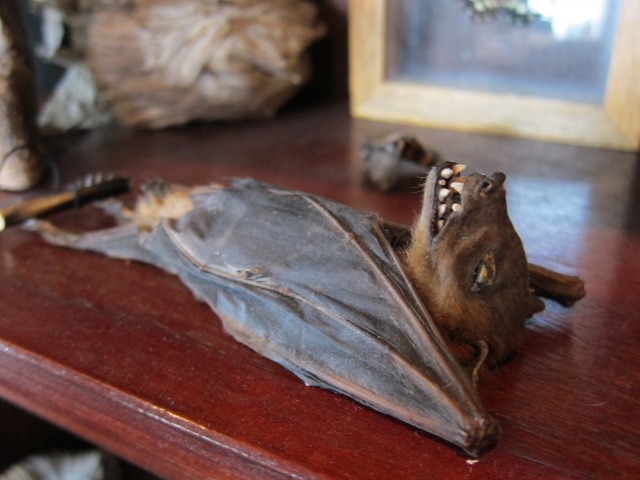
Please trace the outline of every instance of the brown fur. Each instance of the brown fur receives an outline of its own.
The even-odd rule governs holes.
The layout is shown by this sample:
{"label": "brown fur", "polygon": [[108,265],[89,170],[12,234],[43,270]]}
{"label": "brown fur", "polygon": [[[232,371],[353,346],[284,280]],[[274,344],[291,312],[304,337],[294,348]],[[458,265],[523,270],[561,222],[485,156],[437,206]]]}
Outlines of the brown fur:
{"label": "brown fur", "polygon": [[[489,348],[488,364],[493,366],[503,361],[519,346],[524,332],[525,320],[544,307],[544,303],[529,291],[528,265],[522,244],[507,215],[505,191],[502,185],[504,174],[494,174],[491,178],[476,174],[468,177],[459,200],[463,207],[461,211],[452,214],[440,232],[436,235],[432,226],[438,207],[437,197],[439,173],[448,165],[433,168],[425,185],[422,211],[412,230],[411,243],[402,254],[406,270],[434,321],[450,344],[452,350],[462,363],[468,363],[477,356],[477,348],[485,341]],[[487,265],[494,275],[485,286],[474,283],[480,265]]]}
{"label": "brown fur", "polygon": [[139,231],[151,231],[159,223],[162,218],[174,219],[180,217],[193,208],[193,204],[190,198],[190,189],[186,187],[170,185],[159,181],[147,183],[143,188],[145,195],[139,197],[135,207],[134,215]]}

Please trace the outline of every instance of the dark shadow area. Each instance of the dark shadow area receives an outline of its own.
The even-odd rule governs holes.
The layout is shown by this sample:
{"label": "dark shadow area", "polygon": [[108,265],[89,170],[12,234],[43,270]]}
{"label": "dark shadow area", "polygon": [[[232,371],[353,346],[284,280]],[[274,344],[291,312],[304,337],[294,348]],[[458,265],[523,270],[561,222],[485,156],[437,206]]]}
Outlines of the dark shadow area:
{"label": "dark shadow area", "polygon": [[[0,474],[12,465],[20,462],[32,455],[66,452],[74,453],[96,449],[96,446],[76,436],[6,402],[0,400],[0,451]],[[131,480],[156,480],[160,478],[124,461],[120,461],[121,478]]]}

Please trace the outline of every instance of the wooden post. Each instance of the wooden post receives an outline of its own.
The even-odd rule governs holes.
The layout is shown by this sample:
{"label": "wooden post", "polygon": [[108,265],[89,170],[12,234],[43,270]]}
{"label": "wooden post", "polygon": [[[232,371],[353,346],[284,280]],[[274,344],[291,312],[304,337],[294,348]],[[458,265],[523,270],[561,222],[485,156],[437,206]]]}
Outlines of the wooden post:
{"label": "wooden post", "polygon": [[24,190],[34,186],[41,180],[44,170],[39,158],[39,152],[36,122],[37,98],[30,52],[23,23],[21,7],[18,0],[3,0],[0,4],[0,189],[15,191]]}

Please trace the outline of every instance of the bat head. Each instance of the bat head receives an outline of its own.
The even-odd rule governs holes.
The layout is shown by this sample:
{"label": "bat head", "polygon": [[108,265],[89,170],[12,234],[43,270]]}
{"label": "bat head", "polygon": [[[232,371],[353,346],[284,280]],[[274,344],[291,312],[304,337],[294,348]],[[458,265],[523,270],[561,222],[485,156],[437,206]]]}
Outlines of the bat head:
{"label": "bat head", "polygon": [[494,365],[504,360],[520,343],[524,330],[526,319],[544,308],[544,303],[530,291],[528,265],[522,243],[508,216],[503,173],[495,173],[489,176],[475,173],[463,177],[464,166],[446,161],[432,168],[426,180],[422,211],[412,231],[411,243],[404,254],[408,272],[429,313],[446,338],[455,346],[464,347],[453,352],[474,352],[474,347],[484,340],[489,346],[488,363]]}

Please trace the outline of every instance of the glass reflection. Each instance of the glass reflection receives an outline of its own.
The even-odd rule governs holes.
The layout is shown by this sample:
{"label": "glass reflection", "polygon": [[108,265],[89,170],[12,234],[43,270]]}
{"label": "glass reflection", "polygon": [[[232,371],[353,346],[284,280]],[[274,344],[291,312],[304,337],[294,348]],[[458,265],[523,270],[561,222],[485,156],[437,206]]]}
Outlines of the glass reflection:
{"label": "glass reflection", "polygon": [[598,41],[606,34],[607,0],[528,0],[529,8],[540,16],[541,20],[550,23],[553,36],[559,41]]}
{"label": "glass reflection", "polygon": [[[454,1],[428,0],[400,0],[386,3],[390,41],[387,50],[387,77],[393,81],[406,81],[455,88],[564,99],[584,103],[602,104],[621,0],[521,0],[531,14],[524,23],[516,21],[513,13],[500,15],[500,5],[513,4],[513,1],[501,3],[497,0]],[[494,5],[495,14],[478,16],[470,5]]]}

